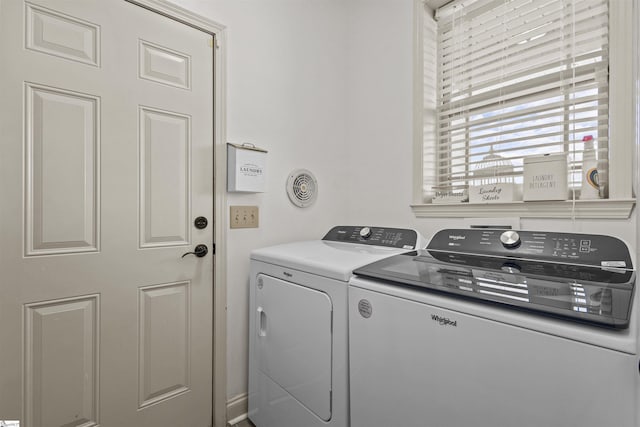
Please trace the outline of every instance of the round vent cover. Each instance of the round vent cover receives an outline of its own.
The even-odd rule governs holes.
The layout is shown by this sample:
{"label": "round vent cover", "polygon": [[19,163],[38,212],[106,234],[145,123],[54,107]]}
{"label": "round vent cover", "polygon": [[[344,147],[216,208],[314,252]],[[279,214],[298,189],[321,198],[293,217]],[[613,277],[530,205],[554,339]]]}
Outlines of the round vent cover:
{"label": "round vent cover", "polygon": [[288,178],[286,187],[288,196],[293,204],[299,207],[307,207],[314,203],[317,197],[317,180],[311,172],[305,169],[297,169],[290,173]]}

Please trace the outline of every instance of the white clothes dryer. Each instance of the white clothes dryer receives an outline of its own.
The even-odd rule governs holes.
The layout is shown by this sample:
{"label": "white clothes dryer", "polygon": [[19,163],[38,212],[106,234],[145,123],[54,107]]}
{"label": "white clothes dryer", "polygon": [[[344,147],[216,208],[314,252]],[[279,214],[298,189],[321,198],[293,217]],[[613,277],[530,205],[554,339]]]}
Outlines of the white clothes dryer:
{"label": "white clothes dryer", "polygon": [[376,227],[338,226],[331,229],[322,240],[296,242],[255,250],[251,252],[249,358],[249,418],[258,427],[347,427],[349,423],[348,388],[348,359],[347,284],[354,269],[363,265],[424,246],[426,242],[415,230]]}
{"label": "white clothes dryer", "polygon": [[638,370],[638,303],[632,257],[625,243],[607,235],[521,231],[456,229],[439,231],[425,250],[399,255],[356,269],[349,286],[350,400],[351,427],[543,427],[637,427],[640,390]]}

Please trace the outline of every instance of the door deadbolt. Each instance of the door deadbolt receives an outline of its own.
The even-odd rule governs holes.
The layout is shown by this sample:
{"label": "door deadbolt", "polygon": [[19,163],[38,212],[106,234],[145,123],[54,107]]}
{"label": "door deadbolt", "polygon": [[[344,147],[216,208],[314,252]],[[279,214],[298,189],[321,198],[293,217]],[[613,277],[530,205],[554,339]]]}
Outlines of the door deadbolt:
{"label": "door deadbolt", "polygon": [[200,244],[195,247],[195,248],[193,252],[188,252],[182,255],[182,259],[183,258],[188,255],[195,255],[195,256],[200,258],[206,256],[208,253],[208,248],[205,244]]}
{"label": "door deadbolt", "polygon": [[208,222],[207,218],[203,216],[198,216],[194,221],[194,226],[198,229],[204,229],[207,227],[208,223]]}

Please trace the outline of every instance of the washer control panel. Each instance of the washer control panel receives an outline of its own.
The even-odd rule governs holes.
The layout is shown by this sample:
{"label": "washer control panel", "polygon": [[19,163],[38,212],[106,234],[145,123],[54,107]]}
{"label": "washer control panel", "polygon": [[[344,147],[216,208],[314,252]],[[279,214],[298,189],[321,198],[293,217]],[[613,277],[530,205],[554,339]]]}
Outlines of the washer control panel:
{"label": "washer control panel", "polygon": [[321,240],[373,245],[378,246],[400,248],[410,250],[417,249],[418,239],[418,235],[415,230],[383,227],[361,226],[335,226]]}
{"label": "washer control panel", "polygon": [[622,268],[633,268],[629,249],[623,241],[612,236],[589,234],[488,229],[445,229],[436,233],[426,249],[469,254],[481,256],[495,256],[581,264],[603,267]]}

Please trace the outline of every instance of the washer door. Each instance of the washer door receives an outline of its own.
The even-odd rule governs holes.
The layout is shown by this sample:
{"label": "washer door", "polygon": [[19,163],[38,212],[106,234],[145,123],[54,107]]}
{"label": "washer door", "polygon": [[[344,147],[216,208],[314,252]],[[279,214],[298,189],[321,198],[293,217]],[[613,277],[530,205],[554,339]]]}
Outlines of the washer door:
{"label": "washer door", "polygon": [[269,276],[258,275],[264,285],[256,290],[256,345],[258,365],[260,371],[320,418],[326,421],[331,419],[332,335],[332,302],[327,294]]}

